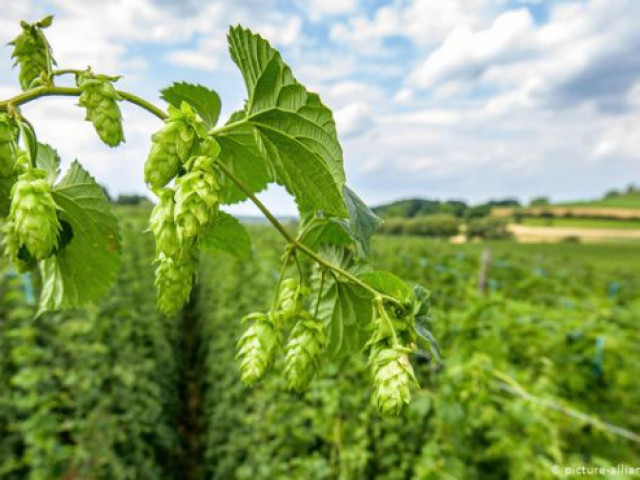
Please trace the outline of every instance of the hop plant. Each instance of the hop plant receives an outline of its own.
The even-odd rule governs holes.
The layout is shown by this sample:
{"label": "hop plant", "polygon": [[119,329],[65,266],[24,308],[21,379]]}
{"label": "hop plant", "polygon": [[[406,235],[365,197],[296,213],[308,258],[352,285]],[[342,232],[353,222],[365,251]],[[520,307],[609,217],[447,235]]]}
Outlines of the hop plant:
{"label": "hop plant", "polygon": [[160,310],[167,315],[174,315],[185,305],[189,298],[193,284],[193,280],[197,267],[197,256],[193,250],[190,248],[173,257],[161,253],[156,259],[155,282],[157,293],[157,303]]}
{"label": "hop plant", "polygon": [[51,194],[51,188],[46,179],[46,172],[38,169],[26,169],[18,178],[11,192],[11,204],[9,216],[9,220],[12,224],[18,250],[23,246],[27,249],[30,255],[37,260],[47,258],[57,248],[61,226],[57,216],[57,209]]}
{"label": "hop plant", "polygon": [[164,186],[176,176],[182,166],[191,156],[198,144],[199,137],[203,137],[206,133],[203,124],[191,107],[184,101],[179,110],[170,104],[168,108],[169,116],[166,121],[166,125],[152,136],[152,147],[144,168],[145,180],[154,188],[159,188]]}
{"label": "hop plant", "polygon": [[285,349],[285,367],[284,372],[290,389],[299,392],[303,391],[311,381],[319,369],[321,358],[327,343],[325,331],[322,321],[312,317],[308,312],[302,312],[300,318],[292,330]]}
{"label": "hop plant", "polygon": [[42,30],[48,27],[52,24],[53,16],[48,16],[40,21],[33,24],[29,24],[25,22],[21,22],[22,31],[10,44],[14,46],[12,56],[15,60],[15,65],[20,67],[19,79],[22,89],[26,90],[32,87],[35,80],[51,72],[54,62],[51,48]]}
{"label": "hop plant", "polygon": [[194,159],[190,170],[184,175],[179,177],[176,182],[176,193],[175,218],[179,236],[182,241],[188,241],[197,237],[217,216],[219,204],[219,198],[218,194],[219,186],[213,167],[214,158],[206,156],[199,156]]}
{"label": "hop plant", "polygon": [[159,201],[153,209],[150,218],[149,226],[155,237],[156,247],[156,255],[159,256],[162,254],[168,257],[174,257],[180,254],[181,249],[174,217],[174,211],[175,205],[173,189],[165,188],[158,191]]}
{"label": "hop plant", "polygon": [[239,363],[239,368],[242,380],[246,385],[251,386],[264,376],[267,369],[273,360],[279,344],[279,338],[275,322],[272,315],[261,313],[254,313],[247,316],[243,319],[243,323],[251,322],[237,344],[236,351],[236,359]]}
{"label": "hop plant", "polygon": [[86,120],[92,122],[98,134],[102,141],[111,147],[114,147],[125,141],[122,125],[122,117],[120,109],[117,102],[122,99],[115,89],[112,83],[120,77],[112,77],[104,75],[94,75],[90,73],[86,73],[78,76],[78,86],[82,91],[79,101],[80,105],[86,108]]}
{"label": "hop plant", "polygon": [[384,415],[398,415],[405,404],[409,403],[411,399],[411,384],[418,384],[408,356],[410,349],[399,346],[390,347],[378,346],[372,349],[370,363],[374,381],[374,389],[373,400],[380,413]]}
{"label": "hop plant", "polygon": [[18,129],[14,122],[5,114],[0,113],[0,177],[8,177],[12,175],[16,161],[18,152]]}

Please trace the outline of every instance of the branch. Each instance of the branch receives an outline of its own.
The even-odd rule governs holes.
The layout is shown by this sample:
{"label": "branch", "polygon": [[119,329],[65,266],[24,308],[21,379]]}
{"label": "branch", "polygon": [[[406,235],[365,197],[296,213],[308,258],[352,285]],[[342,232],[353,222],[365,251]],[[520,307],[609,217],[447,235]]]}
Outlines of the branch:
{"label": "branch", "polygon": [[[303,252],[324,268],[332,271],[367,291],[375,297],[401,306],[397,299],[381,293],[347,271],[326,261],[314,251],[293,237],[266,207],[240,179],[226,166],[218,161],[218,166],[247,196],[258,208],[281,235],[295,248]],[[20,105],[28,103],[41,97],[54,96],[80,96],[82,92],[81,88],[70,87],[42,86],[27,91],[7,100],[0,102],[0,111],[7,111]],[[133,94],[122,91],[116,92],[125,100],[146,110],[162,120],[168,118],[166,113],[151,103]],[[211,134],[219,134],[236,126],[243,121],[220,127],[209,132]],[[61,70],[53,73],[63,75],[77,72],[74,70]]]}
{"label": "branch", "polygon": [[[81,88],[69,87],[41,86],[24,92],[10,99],[0,102],[0,111],[6,111],[13,107],[28,103],[40,97],[55,96],[80,96],[82,92]],[[116,92],[125,100],[138,106],[146,110],[162,120],[167,119],[167,114],[159,108],[143,99],[133,94],[122,91]]]}

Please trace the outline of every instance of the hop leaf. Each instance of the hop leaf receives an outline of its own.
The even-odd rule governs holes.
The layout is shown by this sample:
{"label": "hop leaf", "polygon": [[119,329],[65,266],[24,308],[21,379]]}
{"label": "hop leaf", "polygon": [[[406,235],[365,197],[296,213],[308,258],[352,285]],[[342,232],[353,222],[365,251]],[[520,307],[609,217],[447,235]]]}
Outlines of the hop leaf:
{"label": "hop leaf", "polygon": [[172,189],[165,188],[158,191],[159,201],[157,205],[153,208],[150,218],[150,230],[154,233],[156,245],[156,256],[162,254],[169,257],[176,257],[180,252],[180,244],[174,219],[174,210],[175,206],[174,193]]}
{"label": "hop leaf", "polygon": [[15,164],[17,159],[18,147],[17,143],[18,139],[18,129],[17,127],[6,114],[0,113],[0,177],[10,177],[13,173]]}
{"label": "hop leaf", "polygon": [[251,386],[261,379],[271,363],[279,345],[279,340],[277,330],[272,317],[266,314],[260,313],[249,314],[242,322],[252,322],[241,337],[237,344],[236,353],[236,359],[239,363],[239,368],[242,380],[246,385]]}
{"label": "hop leaf", "polygon": [[409,349],[399,346],[387,348],[378,346],[372,349],[370,360],[370,364],[374,380],[374,388],[373,401],[382,415],[398,415],[405,404],[409,403],[411,399],[411,384],[418,384],[408,357]]}
{"label": "hop leaf", "polygon": [[197,266],[197,258],[193,249],[189,249],[178,256],[172,257],[160,254],[156,260],[155,281],[157,292],[157,300],[159,309],[166,315],[172,315],[177,313],[184,305],[188,301],[193,284],[193,278],[196,272]]}
{"label": "hop leaf", "polygon": [[39,79],[43,75],[47,75],[52,69],[54,62],[51,48],[42,30],[51,25],[52,17],[48,16],[39,22],[32,24],[21,22],[23,31],[10,44],[14,46],[12,56],[15,60],[14,65],[20,66],[19,80],[23,91],[31,88],[35,80]]}
{"label": "hop leaf", "polygon": [[200,235],[204,230],[217,216],[219,204],[218,190],[219,186],[213,168],[213,157],[199,156],[194,159],[191,170],[176,180],[176,195],[175,218],[179,236],[182,241],[188,241]]}
{"label": "hop leaf", "polygon": [[122,126],[122,116],[117,101],[123,100],[115,89],[112,82],[119,77],[111,77],[104,75],[98,75],[84,74],[79,76],[78,81],[78,86],[82,89],[82,93],[79,99],[79,104],[87,109],[86,120],[92,122],[100,138],[109,146],[114,147],[125,141]]}
{"label": "hop leaf", "polygon": [[164,127],[152,136],[152,147],[145,165],[145,181],[155,188],[159,188],[164,186],[177,175],[183,163],[189,159],[197,145],[199,136],[203,137],[206,133],[201,121],[188,104],[183,102],[181,108],[177,109],[170,105],[168,110],[169,116]]}
{"label": "hop leaf", "polygon": [[285,348],[285,368],[284,372],[291,390],[301,392],[307,387],[319,369],[321,357],[327,344],[327,340],[322,321],[312,317],[308,312],[304,312],[294,327]]}
{"label": "hop leaf", "polygon": [[25,247],[31,256],[38,260],[46,258],[57,248],[61,226],[57,216],[56,206],[51,194],[51,185],[45,180],[47,173],[38,169],[29,169],[20,175],[10,194],[12,198],[9,219],[13,224],[14,234],[17,240],[18,249]]}

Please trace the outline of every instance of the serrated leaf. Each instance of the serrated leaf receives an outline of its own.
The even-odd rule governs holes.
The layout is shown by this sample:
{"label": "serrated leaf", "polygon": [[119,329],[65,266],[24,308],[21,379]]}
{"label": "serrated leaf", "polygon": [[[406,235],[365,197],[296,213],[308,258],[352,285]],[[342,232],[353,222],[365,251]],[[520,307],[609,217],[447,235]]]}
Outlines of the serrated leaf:
{"label": "serrated leaf", "polygon": [[338,141],[332,113],[320,100],[317,94],[308,92],[293,76],[290,69],[283,61],[278,51],[272,48],[269,43],[260,36],[238,26],[231,29],[228,36],[231,56],[241,71],[246,85],[249,97],[245,110],[246,116],[241,125],[250,124],[258,133],[260,141],[257,146],[269,163],[275,180],[284,186],[295,198],[302,211],[320,210],[329,215],[346,218],[347,214],[343,191],[345,180],[341,147]]}
{"label": "serrated leaf", "polygon": [[371,272],[366,272],[358,277],[365,283],[379,292],[392,297],[407,305],[413,305],[415,298],[411,288],[401,279],[390,272],[382,271],[375,271]]}
{"label": "serrated leaf", "polygon": [[117,220],[101,187],[78,162],[74,161],[65,175],[54,188],[52,194],[58,208],[60,220],[69,224],[72,229],[72,238],[57,254],[39,263],[43,282],[39,308],[39,314],[45,311],[76,308],[102,297],[116,280],[120,265],[120,240]]}
{"label": "serrated leaf", "polygon": [[[257,134],[254,128],[246,124],[217,137],[221,150],[219,161],[223,163],[254,193],[264,190],[272,180],[263,154],[259,151],[258,146]],[[224,173],[219,178],[221,203],[226,204],[237,203],[246,199],[247,195],[238,188]]]}
{"label": "serrated leaf", "polygon": [[161,98],[178,109],[183,101],[191,105],[202,119],[208,128],[213,128],[217,123],[219,117],[221,106],[220,96],[215,92],[201,85],[192,84],[184,82],[177,82],[161,91]]}
{"label": "serrated leaf", "polygon": [[345,185],[344,190],[346,203],[349,214],[349,222],[351,229],[351,233],[357,244],[361,255],[366,257],[370,255],[370,240],[372,235],[378,228],[382,221],[360,198],[355,192]]}
{"label": "serrated leaf", "polygon": [[[318,318],[323,321],[328,341],[326,353],[331,357],[338,357],[361,351],[365,345],[370,333],[368,329],[373,317],[373,308],[371,295],[365,289],[326,272],[323,284],[322,293],[318,303]],[[331,263],[349,271],[354,274],[362,273],[366,267],[362,266],[356,266],[350,253],[343,249],[333,248],[323,250],[322,256]],[[317,271],[312,280],[314,290],[316,294],[319,290],[321,281],[321,274]]]}
{"label": "serrated leaf", "polygon": [[415,329],[421,339],[428,345],[433,356],[439,361],[441,361],[440,349],[438,344],[430,329],[431,318],[430,305],[430,292],[420,285],[416,285],[413,290],[415,299],[414,311],[415,325]]}
{"label": "serrated leaf", "polygon": [[325,245],[340,245],[344,246],[352,244],[353,240],[351,234],[349,225],[346,220],[333,217],[313,217],[306,222],[298,239],[302,243],[311,248],[316,250]]}
{"label": "serrated leaf", "polygon": [[206,250],[217,250],[229,253],[241,259],[246,259],[250,257],[251,253],[251,242],[249,234],[241,223],[233,216],[224,212],[220,211],[216,220],[200,240],[201,247]]}
{"label": "serrated leaf", "polygon": [[47,172],[47,180],[52,186],[57,179],[60,172],[60,158],[56,150],[47,144],[38,143],[38,146],[36,159],[36,163],[39,168]]}

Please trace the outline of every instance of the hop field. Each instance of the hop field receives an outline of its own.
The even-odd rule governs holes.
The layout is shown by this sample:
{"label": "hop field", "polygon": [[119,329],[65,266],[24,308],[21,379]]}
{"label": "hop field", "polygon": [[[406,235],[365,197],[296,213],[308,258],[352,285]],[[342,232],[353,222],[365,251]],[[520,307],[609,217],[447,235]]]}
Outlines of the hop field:
{"label": "hop field", "polygon": [[[276,234],[260,227],[251,228],[254,245],[251,261],[238,261],[224,254],[203,254],[198,280],[186,310],[168,319],[156,312],[151,262],[155,253],[151,234],[142,235],[148,210],[121,209],[125,256],[118,284],[101,303],[88,310],[43,315],[33,321],[34,305],[30,283],[4,263],[0,292],[0,478],[7,479],[292,479],[525,479],[554,478],[553,465],[629,466],[640,461],[640,389],[636,376],[640,366],[638,322],[640,311],[639,245],[519,245],[511,243],[452,245],[422,239],[377,237],[375,246],[378,265],[432,288],[431,330],[439,341],[442,360],[436,363],[431,352],[422,352],[412,362],[421,389],[413,392],[413,402],[396,418],[382,418],[373,404],[365,357],[356,355],[321,364],[318,376],[305,394],[288,392],[283,352],[264,381],[252,388],[242,386],[234,357],[234,348],[243,328],[238,320],[257,307],[268,305],[277,278],[282,244]],[[483,249],[492,251],[484,293],[478,289]]]}

